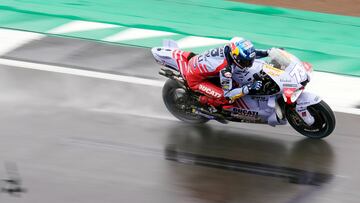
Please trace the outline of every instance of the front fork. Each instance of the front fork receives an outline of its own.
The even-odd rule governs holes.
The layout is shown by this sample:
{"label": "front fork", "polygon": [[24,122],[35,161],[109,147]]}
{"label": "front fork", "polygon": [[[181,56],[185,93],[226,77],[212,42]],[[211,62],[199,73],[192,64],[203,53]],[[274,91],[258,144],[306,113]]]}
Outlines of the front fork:
{"label": "front fork", "polygon": [[[277,116],[280,118],[284,118],[279,116],[285,116],[285,108],[289,108],[297,113],[299,117],[303,122],[309,126],[313,125],[315,121],[315,119],[310,113],[307,108],[309,106],[317,103],[321,101],[317,96],[313,98],[312,97],[313,101],[309,102],[304,102],[304,98],[299,98],[295,103],[289,104],[285,103],[284,99],[280,96],[277,100],[277,106],[275,106],[279,108],[275,108]],[[313,95],[307,93],[304,97],[307,99]]]}
{"label": "front fork", "polygon": [[307,107],[296,107],[295,109],[298,114],[302,119],[308,126],[311,126],[315,121],[314,117],[311,115],[307,109]]}

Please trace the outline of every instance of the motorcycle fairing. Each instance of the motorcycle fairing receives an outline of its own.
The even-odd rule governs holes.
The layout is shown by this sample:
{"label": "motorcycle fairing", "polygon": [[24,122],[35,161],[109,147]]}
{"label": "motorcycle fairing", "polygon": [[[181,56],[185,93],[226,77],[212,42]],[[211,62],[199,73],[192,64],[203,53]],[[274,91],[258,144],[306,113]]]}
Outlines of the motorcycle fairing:
{"label": "motorcycle fairing", "polygon": [[277,102],[277,97],[275,96],[270,96],[267,103],[267,104],[269,108],[267,109],[271,111],[270,117],[269,115],[267,119],[268,124],[274,127],[277,125],[284,125],[287,123],[283,118],[282,112]]}
{"label": "motorcycle fairing", "polygon": [[240,119],[244,122],[261,123],[266,123],[272,126],[279,125],[283,125],[287,123],[285,120],[283,120],[277,115],[276,108],[280,108],[279,107],[276,102],[276,96],[259,96],[247,95],[237,100],[231,105],[224,107],[224,109],[231,112],[231,116]]}

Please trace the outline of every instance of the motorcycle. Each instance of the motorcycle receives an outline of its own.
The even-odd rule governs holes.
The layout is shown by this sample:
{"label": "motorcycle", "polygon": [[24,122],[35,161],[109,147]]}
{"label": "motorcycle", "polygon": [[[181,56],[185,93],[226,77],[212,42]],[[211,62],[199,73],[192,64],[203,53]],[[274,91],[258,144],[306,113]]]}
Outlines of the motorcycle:
{"label": "motorcycle", "polygon": [[[182,73],[183,68],[191,57],[196,55],[191,52],[184,52],[179,49],[175,41],[169,40],[165,40],[162,47],[155,47],[151,50],[156,62],[163,66],[159,73],[168,78],[162,90],[162,95],[166,108],[178,119],[188,123],[197,124],[205,123],[210,120],[217,120],[223,123],[229,122],[227,121],[266,124],[273,126],[289,124],[299,133],[310,138],[319,139],[326,137],[332,133],[335,127],[335,117],[331,108],[318,95],[304,91],[305,87],[310,81],[310,77],[312,70],[311,64],[302,61],[295,56],[282,49],[272,48],[269,53],[268,60],[256,60],[257,63],[261,63],[263,65],[250,68],[250,74],[245,75],[245,81],[262,81],[263,85],[261,89],[256,91],[252,90],[249,94],[233,101],[226,105],[222,106],[221,110],[215,112],[209,111],[207,107],[198,103],[198,98],[201,94],[190,89],[187,84],[186,80]],[[214,78],[210,80],[219,85],[219,78]]]}

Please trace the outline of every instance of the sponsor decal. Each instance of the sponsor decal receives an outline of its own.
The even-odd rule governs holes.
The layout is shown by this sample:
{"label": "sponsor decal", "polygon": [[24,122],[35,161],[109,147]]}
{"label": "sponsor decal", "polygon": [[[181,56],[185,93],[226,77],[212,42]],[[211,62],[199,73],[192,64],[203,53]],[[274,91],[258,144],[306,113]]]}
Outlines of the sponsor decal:
{"label": "sponsor decal", "polygon": [[238,121],[246,123],[264,123],[261,119],[260,117],[247,117],[236,113],[232,113],[231,116],[234,118],[238,119]]}
{"label": "sponsor decal", "polygon": [[285,78],[280,78],[280,82],[289,83],[291,82],[291,79]]}
{"label": "sponsor decal", "polygon": [[221,56],[219,57],[224,57],[224,53],[223,48],[216,48],[206,51],[204,55],[206,56],[204,57],[217,57]]}
{"label": "sponsor decal", "polygon": [[235,57],[239,55],[239,48],[237,47],[235,47],[232,52],[233,56],[235,56]]}
{"label": "sponsor decal", "polygon": [[258,112],[257,111],[253,111],[244,109],[237,108],[233,108],[232,110],[233,112],[244,116],[251,117],[256,117],[258,116]]}
{"label": "sponsor decal", "polygon": [[290,84],[287,83],[283,84],[283,88],[284,87],[296,88],[297,86],[297,84]]}
{"label": "sponsor decal", "polygon": [[255,96],[250,97],[255,100],[262,101],[268,101],[267,97]]}
{"label": "sponsor decal", "polygon": [[271,76],[276,77],[281,75],[284,71],[280,69],[274,67],[268,64],[264,64],[264,67],[262,68],[267,69],[267,74],[269,74]]}
{"label": "sponsor decal", "polygon": [[203,85],[201,85],[200,84],[199,89],[204,92],[217,98],[219,98],[223,95]]}
{"label": "sponsor decal", "polygon": [[307,106],[311,103],[308,101],[304,101],[306,102],[298,102],[297,105],[300,106]]}
{"label": "sponsor decal", "polygon": [[273,71],[268,71],[267,74],[271,76],[276,77],[280,75],[281,74]]}
{"label": "sponsor decal", "polygon": [[264,68],[268,69],[272,71],[280,74],[284,72],[283,70],[276,68],[268,64],[264,64]]}

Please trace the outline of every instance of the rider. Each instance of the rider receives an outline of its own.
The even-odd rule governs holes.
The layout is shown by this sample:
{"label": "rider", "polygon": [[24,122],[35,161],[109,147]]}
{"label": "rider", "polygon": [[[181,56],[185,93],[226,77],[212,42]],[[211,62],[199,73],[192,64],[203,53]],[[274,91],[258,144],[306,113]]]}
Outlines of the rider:
{"label": "rider", "polygon": [[[194,56],[190,59],[187,67],[183,74],[190,88],[203,94],[203,95],[199,97],[199,102],[202,104],[206,104],[214,107],[218,107],[228,103],[249,93],[251,89],[259,90],[262,86],[261,80],[248,85],[237,86],[234,84],[240,82],[237,78],[243,78],[249,72],[248,69],[253,65],[254,59],[266,57],[268,56],[268,50],[257,50],[250,41],[239,37],[235,37],[230,40],[230,43],[222,47],[211,49],[199,55]],[[209,78],[220,76],[220,81],[221,87],[220,87],[209,81]]]}

